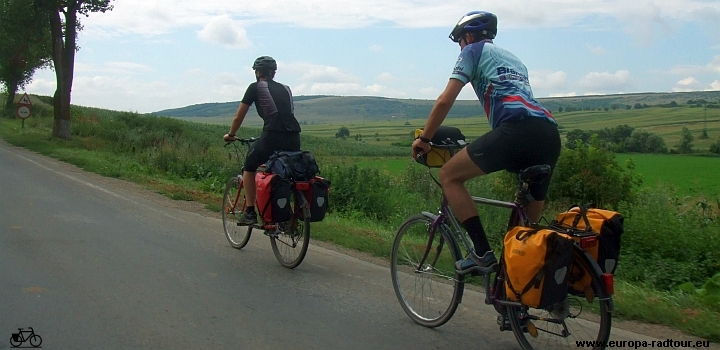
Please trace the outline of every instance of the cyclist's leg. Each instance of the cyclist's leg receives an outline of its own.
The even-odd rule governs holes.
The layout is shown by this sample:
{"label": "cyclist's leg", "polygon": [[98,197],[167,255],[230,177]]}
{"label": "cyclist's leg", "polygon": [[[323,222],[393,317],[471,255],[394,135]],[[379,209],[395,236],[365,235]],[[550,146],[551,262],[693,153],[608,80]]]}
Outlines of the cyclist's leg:
{"label": "cyclist's leg", "polygon": [[453,212],[458,220],[462,222],[474,216],[478,216],[478,212],[470,195],[464,184],[467,180],[487,174],[471,160],[468,154],[467,148],[463,148],[440,169],[440,180],[443,191]]}
{"label": "cyclist's leg", "polygon": [[[561,142],[559,133],[556,125],[540,118],[532,118],[523,122],[517,123],[513,123],[513,127],[509,132],[514,136],[516,149],[520,151],[517,156],[514,164],[511,164],[509,170],[514,171],[518,171],[534,165],[547,164],[554,170],[561,151]],[[536,223],[540,220],[550,182],[550,178],[546,178],[543,182],[530,184],[530,192],[536,201],[530,203],[526,208],[527,214],[532,223]]]}
{"label": "cyclist's leg", "polygon": [[532,223],[538,223],[540,220],[544,206],[545,202],[544,200],[536,200],[526,205],[526,212],[528,217]]}
{"label": "cyclist's leg", "polygon": [[268,144],[268,132],[263,132],[256,142],[252,144],[246,156],[243,175],[245,190],[246,202],[248,207],[254,206],[256,202],[256,190],[255,175],[258,168],[261,165],[272,155],[273,149]]}
{"label": "cyclist's leg", "polygon": [[256,172],[244,171],[243,174],[243,181],[245,192],[245,197],[247,206],[253,206],[256,202],[256,185],[255,178]]}
{"label": "cyclist's leg", "polygon": [[458,220],[463,224],[473,243],[474,250],[469,253],[467,258],[457,261],[455,268],[461,274],[476,272],[484,275],[492,271],[497,265],[497,261],[485,233],[476,207],[469,192],[463,184],[468,180],[486,173],[470,159],[466,148],[460,151],[441,168],[440,179],[443,191],[453,212]]}

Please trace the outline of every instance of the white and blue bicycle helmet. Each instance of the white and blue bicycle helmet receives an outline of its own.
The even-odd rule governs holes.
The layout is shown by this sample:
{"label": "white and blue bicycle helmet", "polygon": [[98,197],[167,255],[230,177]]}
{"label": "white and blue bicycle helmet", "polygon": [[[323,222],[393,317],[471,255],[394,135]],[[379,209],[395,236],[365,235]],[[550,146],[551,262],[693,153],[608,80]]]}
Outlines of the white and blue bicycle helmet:
{"label": "white and blue bicycle helmet", "polygon": [[471,11],[462,17],[457,23],[448,37],[454,42],[459,42],[466,32],[471,32],[480,33],[493,40],[497,33],[497,16],[489,12],[481,11]]}

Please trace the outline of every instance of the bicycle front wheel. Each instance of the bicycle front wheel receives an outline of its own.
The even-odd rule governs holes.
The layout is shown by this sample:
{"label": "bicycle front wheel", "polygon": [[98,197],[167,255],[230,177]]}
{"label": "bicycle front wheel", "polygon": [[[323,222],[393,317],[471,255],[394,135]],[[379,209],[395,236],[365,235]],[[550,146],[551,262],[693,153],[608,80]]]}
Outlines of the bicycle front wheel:
{"label": "bicycle front wheel", "polygon": [[244,247],[249,241],[253,227],[247,226],[239,226],[239,218],[242,216],[245,209],[245,191],[243,185],[242,177],[236,176],[229,180],[225,188],[223,199],[223,207],[222,216],[225,235],[228,241],[233,248],[240,249]]}
{"label": "bicycle front wheel", "polygon": [[41,345],[42,341],[41,337],[37,335],[33,335],[29,340],[30,344],[34,347],[38,347]]}
{"label": "bicycle front wheel", "polygon": [[579,248],[575,247],[572,261],[591,275],[591,290],[580,296],[570,294],[563,302],[552,305],[545,309],[535,309],[524,307],[508,307],[508,315],[512,329],[523,350],[531,350],[569,348],[577,349],[580,344],[585,344],[594,349],[604,349],[610,336],[612,300],[605,292],[599,275],[588,260],[587,256]]}
{"label": "bicycle front wheel", "polygon": [[281,265],[287,268],[292,269],[298,266],[304,259],[308,250],[310,233],[310,223],[309,218],[305,217],[297,191],[292,191],[290,200],[292,213],[292,217],[289,221],[277,223],[276,228],[268,233],[271,239],[271,245],[274,255]]}
{"label": "bicycle front wheel", "polygon": [[464,287],[464,277],[456,273],[454,263],[461,258],[457,242],[450,234],[448,225],[442,224],[435,230],[431,230],[433,219],[427,215],[419,214],[410,217],[401,225],[395,237],[391,255],[391,277],[396,295],[402,307],[409,317],[415,322],[426,327],[437,327],[446,323],[454,314],[460,302]]}

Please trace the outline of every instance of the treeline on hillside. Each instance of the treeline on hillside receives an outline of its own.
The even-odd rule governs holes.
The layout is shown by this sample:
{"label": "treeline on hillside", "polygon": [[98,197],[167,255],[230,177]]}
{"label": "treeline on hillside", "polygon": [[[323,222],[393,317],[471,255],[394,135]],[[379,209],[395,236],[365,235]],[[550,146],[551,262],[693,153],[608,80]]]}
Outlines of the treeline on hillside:
{"label": "treeline on hillside", "polygon": [[[670,149],[666,146],[664,139],[659,135],[623,124],[615,127],[596,130],[585,130],[575,129],[566,133],[566,147],[570,149],[575,149],[580,144],[589,145],[591,143],[617,153],[669,153],[688,154],[694,152],[694,143],[695,137],[686,126],[682,128],[680,141],[674,148]],[[718,141],[710,145],[708,152],[715,154],[720,154],[720,138]]]}
{"label": "treeline on hillside", "polygon": [[[557,108],[557,113],[567,112],[590,111],[603,111],[607,112],[611,110],[626,109],[641,109],[653,107],[668,108],[681,107],[681,105],[674,101],[669,101],[671,102],[651,105],[644,103],[637,102],[633,104],[614,103],[604,106],[593,105],[581,106],[574,105],[568,106],[559,105]],[[685,104],[689,107],[716,108],[720,108],[720,101],[716,101],[714,102],[703,99],[699,99],[695,100],[688,100]]]}

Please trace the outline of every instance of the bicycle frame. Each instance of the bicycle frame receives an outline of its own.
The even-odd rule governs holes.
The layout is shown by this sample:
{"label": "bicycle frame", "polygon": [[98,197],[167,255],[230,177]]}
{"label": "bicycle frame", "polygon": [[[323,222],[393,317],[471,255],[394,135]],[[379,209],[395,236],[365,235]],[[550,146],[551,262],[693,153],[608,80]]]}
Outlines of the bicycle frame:
{"label": "bicycle frame", "polygon": [[[440,225],[449,223],[452,228],[452,233],[464,246],[466,251],[469,251],[473,245],[469,240],[466,234],[462,234],[463,231],[459,223],[449,206],[447,199],[443,193],[440,207],[437,216],[427,212],[423,213],[428,216],[433,217],[433,221],[429,230],[428,244],[425,252],[416,269],[419,269],[424,265],[430,252],[431,244]],[[524,206],[520,205],[519,199],[515,202],[511,202],[496,200],[481,197],[471,196],[474,204],[478,204],[511,209],[507,230],[518,225],[528,225],[529,219],[525,210]],[[485,275],[485,291],[486,298],[485,303],[489,305],[493,304],[507,306],[520,306],[520,302],[504,301],[499,293],[504,278],[502,270],[496,274],[494,283],[490,284],[490,275]],[[443,243],[437,247],[438,251],[443,249]],[[436,259],[440,256],[437,253]],[[433,261],[433,265],[438,261]]]}
{"label": "bicycle frame", "polygon": [[[14,336],[18,336],[16,340],[22,342],[24,342],[34,335],[34,331],[32,327],[28,327],[29,330],[23,330],[23,328],[19,328],[19,332],[17,333],[11,334]],[[23,335],[28,334],[27,338]]]}

